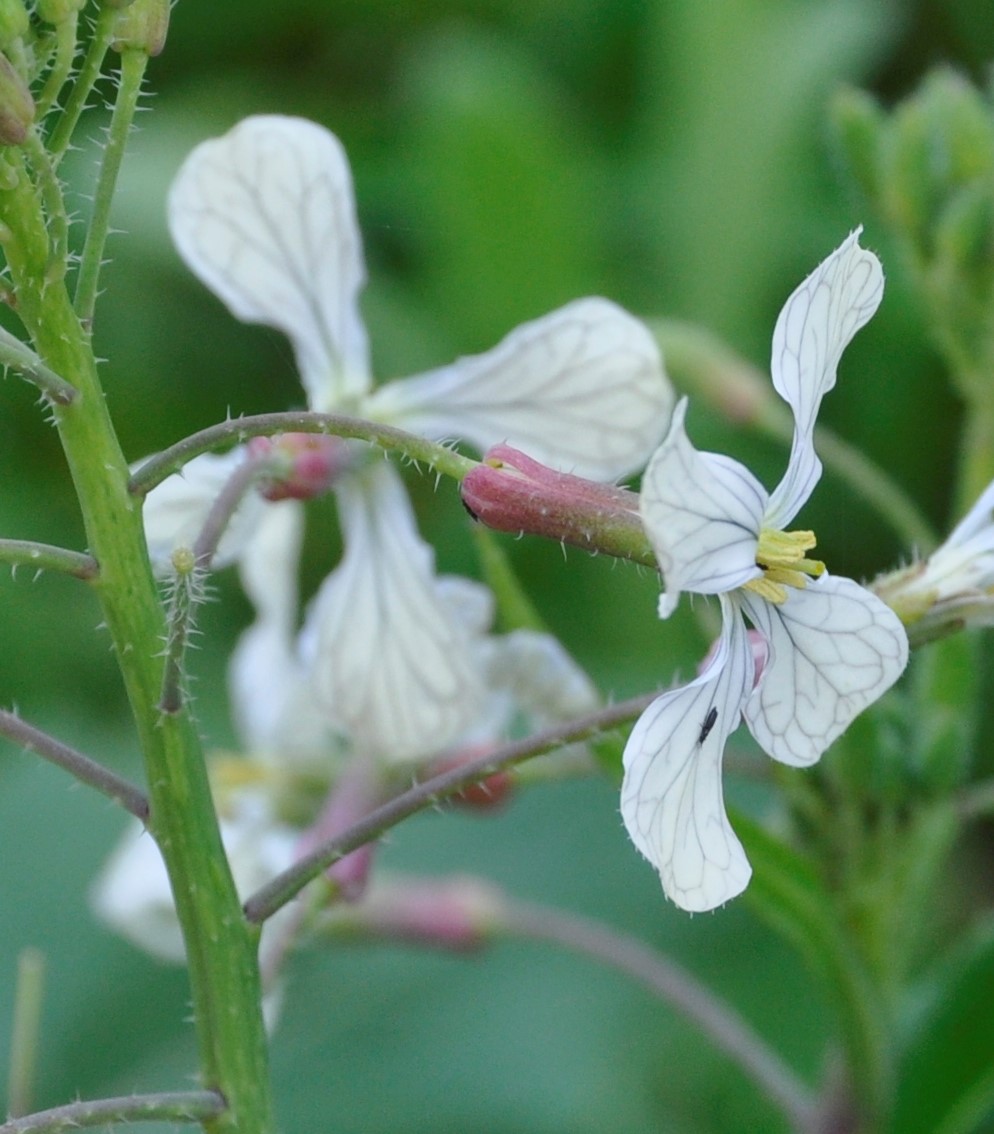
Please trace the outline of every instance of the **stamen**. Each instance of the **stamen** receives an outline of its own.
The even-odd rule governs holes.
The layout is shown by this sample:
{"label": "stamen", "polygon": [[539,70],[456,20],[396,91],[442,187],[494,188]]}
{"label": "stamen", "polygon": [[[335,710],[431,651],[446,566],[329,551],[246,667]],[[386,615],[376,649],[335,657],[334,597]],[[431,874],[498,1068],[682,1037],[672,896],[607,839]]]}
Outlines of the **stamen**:
{"label": "stamen", "polygon": [[813,531],[788,532],[763,528],[760,533],[756,554],[756,564],[764,571],[763,575],[746,583],[745,587],[769,601],[778,605],[786,601],[788,594],[787,588],[804,589],[809,577],[820,577],[825,571],[824,562],[806,558],[804,553],[817,545]]}

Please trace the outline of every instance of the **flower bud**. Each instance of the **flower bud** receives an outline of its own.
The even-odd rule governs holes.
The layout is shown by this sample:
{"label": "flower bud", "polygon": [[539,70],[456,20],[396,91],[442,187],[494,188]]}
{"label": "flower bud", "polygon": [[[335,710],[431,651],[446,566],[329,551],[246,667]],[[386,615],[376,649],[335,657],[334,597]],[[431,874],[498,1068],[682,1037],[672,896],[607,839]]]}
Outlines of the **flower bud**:
{"label": "flower bud", "polygon": [[261,494],[270,501],[290,499],[304,500],[313,498],[325,492],[351,462],[351,450],[340,438],[320,434],[288,433],[275,437],[257,437],[250,440],[247,447],[252,458],[270,457],[275,470],[261,480],[259,487]]}
{"label": "flower bud", "polygon": [[73,13],[81,10],[85,4],[85,0],[37,0],[37,12],[40,19],[50,24],[59,25],[68,19]]}
{"label": "flower bud", "polygon": [[463,503],[472,516],[489,527],[502,531],[542,535],[594,552],[601,552],[655,566],[655,559],[644,533],[638,510],[638,496],[625,489],[554,471],[507,445],[501,444],[489,450],[483,461],[464,478],[461,489]]}
{"label": "flower bud", "polygon": [[[508,771],[500,771],[466,787],[450,797],[454,803],[476,810],[488,811],[497,809],[507,802],[513,790],[513,779]],[[484,755],[487,748],[480,746],[476,748],[466,748],[433,761],[425,770],[425,774],[432,777],[460,768]]]}
{"label": "flower bud", "polygon": [[117,16],[111,46],[115,51],[122,53],[127,50],[136,50],[154,57],[161,52],[165,44],[168,27],[170,8],[169,0],[134,0],[126,6],[112,5],[120,8]]}
{"label": "flower bud", "polygon": [[34,121],[35,109],[33,100],[26,84],[6,57],[0,53],[0,145],[18,145],[24,142],[28,132]]}
{"label": "flower bud", "polygon": [[5,50],[27,32],[29,27],[29,18],[23,0],[0,0],[0,50]]}

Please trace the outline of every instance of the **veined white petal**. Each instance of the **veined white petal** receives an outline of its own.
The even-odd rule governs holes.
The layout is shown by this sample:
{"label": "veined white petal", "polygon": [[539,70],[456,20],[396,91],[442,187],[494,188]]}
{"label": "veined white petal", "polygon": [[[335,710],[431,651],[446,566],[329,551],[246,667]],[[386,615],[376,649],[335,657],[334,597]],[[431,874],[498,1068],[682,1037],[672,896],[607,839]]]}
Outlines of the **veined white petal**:
{"label": "veined white petal", "polygon": [[269,504],[254,535],[245,548],[239,563],[242,584],[257,613],[255,621],[241,634],[229,661],[228,682],[233,719],[245,748],[259,760],[329,765],[335,756],[325,715],[319,711],[298,653],[296,637],[298,609],[297,575],[304,520],[303,507],[299,502],[290,500]]}
{"label": "veined white petal", "polygon": [[340,482],[336,487],[345,542],[343,561],[323,584],[306,621],[306,654],[316,691],[321,703],[360,748],[382,758],[400,762],[441,752],[472,717],[483,696],[469,640],[436,588],[432,550],[418,535],[409,500],[397,473],[385,462],[373,464]]}
{"label": "veined white petal", "polygon": [[357,303],[365,273],[349,166],[340,142],[327,130],[304,119],[270,115],[246,118],[225,135],[198,145],[185,160],[169,192],[169,225],[175,245],[192,271],[222,300],[237,319],[275,327],[290,337],[312,409],[327,412],[365,393],[369,385],[368,345]]}
{"label": "veined white petal", "polygon": [[643,464],[666,430],[674,398],[654,337],[642,323],[605,298],[579,299],[541,318],[518,327],[490,351],[418,376],[387,384],[374,393],[365,407],[370,415],[434,438],[462,438],[483,449],[503,441],[558,469],[595,479],[611,480],[635,471]]}
{"label": "veined white petal", "polygon": [[643,477],[640,501],[641,517],[663,573],[666,590],[660,599],[659,616],[666,618],[676,606],[681,590],[710,594],[729,592],[760,573],[755,561],[758,536],[767,498],[766,491],[750,471],[729,457],[696,451],[683,428],[687,399],[682,399],[674,411],[670,432],[650,462]]}
{"label": "veined white petal", "polygon": [[754,666],[743,618],[723,596],[723,628],[718,648],[706,669],[691,684],[659,696],[636,723],[625,749],[621,812],[629,834],[637,848],[658,869],[665,894],[681,908],[692,911],[710,910],[736,896],[747,884],[752,873],[742,847],[725,814],[721,776],[722,756],[727,737],[739,724],[742,705],[751,689]]}
{"label": "veined white petal", "polygon": [[795,418],[795,433],[787,471],[771,497],[765,525],[782,530],[792,520],[811,493],[821,474],[821,464],[815,453],[812,438],[821,398],[835,385],[837,367],[846,346],[877,310],[883,294],[883,271],[876,256],[858,245],[859,227],[790,295],[778,318],[773,336],[772,375],[774,386],[791,407]]}
{"label": "veined white petal", "polygon": [[[174,573],[172,555],[179,549],[192,549],[218,496],[245,457],[244,447],[238,447],[223,455],[201,454],[187,463],[182,471],[168,477],[148,493],[143,504],[143,520],[150,558],[156,575],[165,579]],[[258,493],[249,491],[240,503],[222,536],[212,563],[213,569],[220,569],[230,564],[242,553],[268,506]]]}
{"label": "veined white petal", "polygon": [[570,655],[559,640],[549,634],[526,629],[519,629],[490,639],[491,650],[487,672],[489,686],[509,690],[517,707],[536,722],[562,721],[595,711],[601,704],[599,693],[588,675]]}
{"label": "veined white petal", "polygon": [[784,763],[800,766],[813,764],[861,711],[882,695],[902,673],[908,659],[908,638],[897,615],[874,595],[850,579],[824,575],[801,590],[788,589],[788,600],[777,606],[745,592],[738,597],[757,629],[767,638],[771,651],[760,682],[742,710],[750,730],[767,753]]}

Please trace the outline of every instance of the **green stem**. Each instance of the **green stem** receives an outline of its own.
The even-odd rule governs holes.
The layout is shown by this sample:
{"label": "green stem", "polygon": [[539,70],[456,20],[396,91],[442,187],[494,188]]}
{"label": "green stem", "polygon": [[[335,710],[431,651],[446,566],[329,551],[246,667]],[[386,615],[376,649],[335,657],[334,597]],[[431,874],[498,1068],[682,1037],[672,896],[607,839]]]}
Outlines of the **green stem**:
{"label": "green stem", "polygon": [[127,140],[133,121],[148,60],[146,52],[126,49],[122,54],[117,93],[94,195],[92,212],[82,254],[74,301],[75,311],[86,328],[92,325],[100,272],[110,223],[110,210]]}
{"label": "green stem", "polygon": [[129,1096],[92,1101],[81,1101],[9,1121],[0,1126],[0,1134],[66,1134],[79,1128],[104,1127],[112,1124],[151,1121],[199,1123],[206,1125],[224,1115],[226,1102],[218,1092],[201,1090]]}
{"label": "green stem", "polygon": [[47,398],[58,404],[69,404],[77,394],[74,388],[62,378],[49,369],[31,348],[0,327],[0,366],[5,366],[15,370],[23,377],[37,386]]}
{"label": "green stem", "polygon": [[10,1117],[17,1117],[27,1114],[31,1108],[39,1041],[45,964],[43,954],[36,948],[26,948],[19,954],[13,1018],[7,1109]]}
{"label": "green stem", "polygon": [[64,573],[86,581],[91,581],[97,577],[100,568],[93,556],[45,544],[29,541],[0,539],[0,561],[15,566],[25,565],[36,571],[46,570]]}
{"label": "green stem", "polygon": [[273,1125],[257,957],[257,932],[244,921],[221,839],[198,734],[187,711],[163,717],[158,708],[165,666],[160,649],[166,633],[164,615],[147,556],[140,509],[128,491],[129,471],[110,420],[87,334],[75,314],[63,283],[48,279],[49,239],[34,187],[15,157],[9,160],[12,180],[0,193],[0,218],[5,222],[4,247],[18,297],[18,311],[40,352],[57,372],[70,377],[80,396],[68,406],[55,406],[53,412],[81,508],[88,544],[101,567],[95,584],[136,723],[151,797],[148,826],[163,853],[186,946],[204,1087],[220,1092],[229,1105],[222,1116],[205,1123],[211,1134],[269,1134]]}
{"label": "green stem", "polygon": [[245,441],[252,437],[291,432],[321,433],[365,441],[389,451],[399,452],[413,461],[425,464],[440,473],[461,481],[479,462],[463,456],[448,447],[390,426],[348,416],[305,412],[287,412],[248,416],[221,423],[198,432],[144,461],[131,477],[130,490],[133,495],[142,497],[158,484],[198,455]]}
{"label": "green stem", "polygon": [[92,787],[123,807],[144,823],[149,817],[149,803],[144,793],[128,781],[97,762],[24,721],[14,713],[0,709],[0,733],[27,751],[34,753],[67,771],[80,781]]}
{"label": "green stem", "polygon": [[642,713],[659,694],[654,692],[618,704],[503,747],[418,784],[379,807],[341,834],[324,842],[254,893],[244,905],[246,917],[253,923],[261,924],[294,898],[307,884],[349,853],[374,840],[401,821],[450,797],[502,770],[565,745],[584,740],[627,723]]}
{"label": "green stem", "polygon": [[48,149],[55,169],[68,148],[77,124],[95,84],[99,78],[103,62],[113,35],[117,11],[111,5],[101,5],[95,18],[92,36],[78,73],[73,83],[63,111],[48,140]]}
{"label": "green stem", "polygon": [[36,180],[47,222],[49,245],[44,279],[48,284],[63,281],[68,269],[68,216],[66,212],[61,189],[50,155],[43,145],[37,131],[32,129],[22,145]]}
{"label": "green stem", "polygon": [[36,101],[36,120],[41,121],[55,103],[70,74],[76,50],[78,27],[78,12],[72,9],[55,29],[55,49],[50,70],[42,90]]}

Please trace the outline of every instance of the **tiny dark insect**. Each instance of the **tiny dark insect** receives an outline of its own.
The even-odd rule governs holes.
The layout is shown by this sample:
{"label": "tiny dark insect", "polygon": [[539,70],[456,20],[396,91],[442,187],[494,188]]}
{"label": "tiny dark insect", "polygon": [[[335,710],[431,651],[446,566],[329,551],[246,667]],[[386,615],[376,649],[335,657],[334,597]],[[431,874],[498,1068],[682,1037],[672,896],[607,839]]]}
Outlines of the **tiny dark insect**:
{"label": "tiny dark insect", "polygon": [[716,722],[718,714],[718,708],[712,707],[709,711],[702,725],[698,743],[703,744],[713,728]]}

